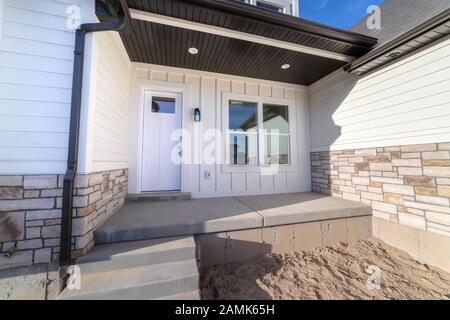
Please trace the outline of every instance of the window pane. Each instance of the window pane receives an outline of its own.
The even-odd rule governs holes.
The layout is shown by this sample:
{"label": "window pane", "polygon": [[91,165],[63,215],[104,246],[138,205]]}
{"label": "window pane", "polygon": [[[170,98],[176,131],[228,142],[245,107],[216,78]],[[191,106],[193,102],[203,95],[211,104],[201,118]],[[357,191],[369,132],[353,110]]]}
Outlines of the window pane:
{"label": "window pane", "polygon": [[278,133],[289,133],[288,106],[283,106],[264,104],[263,107],[263,129],[268,133],[277,130]]}
{"label": "window pane", "polygon": [[257,1],[256,4],[259,7],[269,10],[277,12],[283,13],[283,8],[280,7],[272,4],[260,1]]}
{"label": "window pane", "polygon": [[230,134],[230,164],[235,165],[257,165],[257,134]]}
{"label": "window pane", "polygon": [[289,135],[266,134],[264,135],[265,153],[265,164],[289,164]]}
{"label": "window pane", "polygon": [[153,97],[152,102],[152,112],[157,113],[164,113],[175,114],[176,100],[173,98],[169,98]]}
{"label": "window pane", "polygon": [[235,101],[231,100],[229,106],[229,130],[242,131],[257,130],[257,104],[255,103],[239,101]]}

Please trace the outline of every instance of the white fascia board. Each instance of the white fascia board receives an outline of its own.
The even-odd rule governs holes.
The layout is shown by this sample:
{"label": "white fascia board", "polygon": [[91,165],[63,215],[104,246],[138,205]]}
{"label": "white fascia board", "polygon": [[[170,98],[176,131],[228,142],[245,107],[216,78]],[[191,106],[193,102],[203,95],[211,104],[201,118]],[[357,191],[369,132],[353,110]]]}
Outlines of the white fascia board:
{"label": "white fascia board", "polygon": [[171,17],[133,9],[130,9],[131,18],[135,19],[160,24],[174,27],[196,31],[241,40],[289,50],[303,53],[346,62],[350,62],[355,60],[355,57],[301,45],[284,41],[233,30],[186,20]]}

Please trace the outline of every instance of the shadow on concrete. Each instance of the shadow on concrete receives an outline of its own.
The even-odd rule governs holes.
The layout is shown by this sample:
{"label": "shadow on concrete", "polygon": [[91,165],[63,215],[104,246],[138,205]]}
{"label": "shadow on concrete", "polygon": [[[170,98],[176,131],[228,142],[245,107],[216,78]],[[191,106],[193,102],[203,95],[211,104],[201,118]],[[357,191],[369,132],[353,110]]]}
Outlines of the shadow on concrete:
{"label": "shadow on concrete", "polygon": [[252,230],[239,231],[231,233],[206,234],[196,236],[196,242],[199,248],[199,253],[198,258],[200,261],[200,266],[207,266],[233,263],[243,261],[268,254],[272,253],[272,245],[262,241],[261,229],[254,229]]}
{"label": "shadow on concrete", "polygon": [[[271,249],[271,245],[249,241],[235,240],[227,241],[223,239],[224,244],[227,248],[224,252],[224,259],[229,261],[224,263],[205,266],[200,268],[200,291],[202,300],[270,300],[273,298],[258,285],[258,281],[264,278],[265,274],[277,272],[282,266],[281,261],[274,256],[269,256]],[[240,259],[245,261],[233,262]],[[248,254],[246,259],[242,256]]]}

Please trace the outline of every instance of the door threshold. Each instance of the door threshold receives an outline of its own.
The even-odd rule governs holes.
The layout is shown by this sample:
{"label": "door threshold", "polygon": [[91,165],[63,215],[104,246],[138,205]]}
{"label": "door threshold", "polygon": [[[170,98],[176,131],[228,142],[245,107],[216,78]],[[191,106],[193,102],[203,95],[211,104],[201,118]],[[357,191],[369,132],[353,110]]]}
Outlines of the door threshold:
{"label": "door threshold", "polygon": [[168,201],[187,200],[191,200],[191,192],[171,191],[158,191],[156,192],[148,192],[137,194],[131,194],[127,195],[126,200],[127,202],[142,201]]}

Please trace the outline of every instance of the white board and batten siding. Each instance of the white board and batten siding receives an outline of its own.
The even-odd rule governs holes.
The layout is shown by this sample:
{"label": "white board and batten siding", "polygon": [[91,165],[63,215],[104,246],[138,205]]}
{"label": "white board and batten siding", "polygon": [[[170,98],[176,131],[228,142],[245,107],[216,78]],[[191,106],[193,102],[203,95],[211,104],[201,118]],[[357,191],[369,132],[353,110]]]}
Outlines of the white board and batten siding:
{"label": "white board and batten siding", "polygon": [[[139,192],[139,180],[136,168],[138,154],[135,147],[131,147],[131,141],[137,141],[139,126],[137,122],[139,118],[137,109],[142,108],[138,101],[139,87],[143,84],[149,85],[153,90],[160,88],[162,91],[184,86],[190,88],[183,93],[190,96],[183,99],[190,105],[183,105],[183,129],[194,130],[195,127],[200,128],[202,150],[211,146],[211,141],[207,141],[201,136],[209,129],[222,129],[222,100],[224,94],[235,94],[247,97],[247,101],[264,97],[271,99],[280,99],[280,101],[293,101],[294,111],[290,116],[293,123],[296,144],[292,146],[292,151],[295,155],[297,165],[294,171],[286,172],[280,172],[275,175],[261,175],[260,171],[254,172],[247,171],[231,172],[223,169],[222,164],[207,164],[203,161],[193,165],[186,165],[183,170],[189,170],[188,174],[183,173],[183,178],[190,179],[184,191],[190,191],[194,197],[206,197],[277,193],[310,191],[309,142],[308,107],[305,87],[299,86],[198,71],[141,64],[133,64],[136,68],[134,77],[136,82],[132,87],[132,91],[135,96],[130,123],[130,165],[129,193]],[[202,120],[200,124],[193,124],[193,110],[196,106],[201,108]],[[211,178],[206,177],[207,172],[211,172]],[[193,159],[197,152],[203,152],[195,149]],[[215,145],[215,149],[225,147]],[[196,159],[203,159],[198,154]]]}
{"label": "white board and batten siding", "polygon": [[364,77],[359,78],[341,71],[333,74],[310,87],[311,151],[354,149],[427,143],[446,142],[450,141],[450,38],[448,37],[442,41]]}

